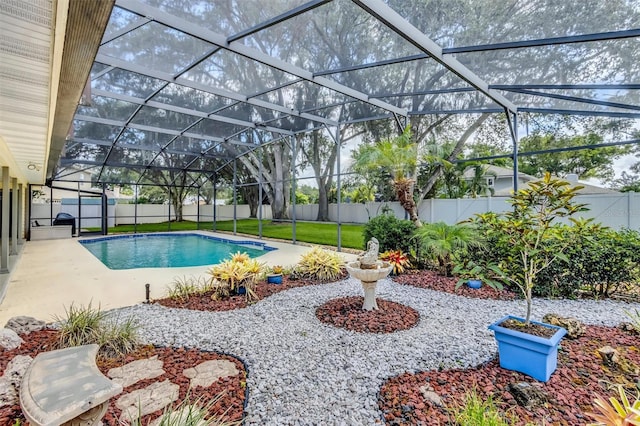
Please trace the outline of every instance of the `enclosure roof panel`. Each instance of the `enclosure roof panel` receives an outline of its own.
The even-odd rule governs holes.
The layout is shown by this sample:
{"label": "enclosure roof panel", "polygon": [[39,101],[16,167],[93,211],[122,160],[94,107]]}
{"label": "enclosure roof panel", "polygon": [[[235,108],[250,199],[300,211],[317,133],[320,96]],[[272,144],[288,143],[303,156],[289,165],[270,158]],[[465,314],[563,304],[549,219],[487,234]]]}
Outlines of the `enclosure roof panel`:
{"label": "enclosure roof panel", "polygon": [[640,66],[637,61],[640,35],[640,2],[629,0],[569,0],[561,2],[550,0],[459,0],[447,1],[423,0],[117,0],[90,73],[91,95],[77,108],[74,125],[61,160],[60,173],[70,164],[83,164],[98,171],[96,179],[136,176],[142,183],[157,170],[178,171],[185,176],[222,165],[261,146],[322,127],[351,126],[365,121],[392,118],[399,122],[408,115],[535,112],[633,117],[640,115]]}

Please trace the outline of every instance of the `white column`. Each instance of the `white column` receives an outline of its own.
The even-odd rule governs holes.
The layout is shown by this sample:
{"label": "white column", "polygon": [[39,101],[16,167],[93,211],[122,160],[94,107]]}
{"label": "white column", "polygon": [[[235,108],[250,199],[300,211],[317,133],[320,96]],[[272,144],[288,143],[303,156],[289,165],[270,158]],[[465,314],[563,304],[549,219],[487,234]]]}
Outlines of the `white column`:
{"label": "white column", "polygon": [[24,215],[25,209],[25,188],[23,184],[18,184],[18,244],[24,244],[24,238],[26,237],[25,214]]}
{"label": "white column", "polygon": [[9,235],[10,231],[9,226],[10,209],[9,196],[10,188],[9,167],[2,167],[2,218],[0,242],[0,273],[8,273],[9,239]]}
{"label": "white column", "polygon": [[15,178],[11,178],[12,188],[11,195],[12,193],[11,220],[11,240],[10,255],[18,255],[18,219],[19,221],[18,212],[18,185],[17,178],[13,177]]}

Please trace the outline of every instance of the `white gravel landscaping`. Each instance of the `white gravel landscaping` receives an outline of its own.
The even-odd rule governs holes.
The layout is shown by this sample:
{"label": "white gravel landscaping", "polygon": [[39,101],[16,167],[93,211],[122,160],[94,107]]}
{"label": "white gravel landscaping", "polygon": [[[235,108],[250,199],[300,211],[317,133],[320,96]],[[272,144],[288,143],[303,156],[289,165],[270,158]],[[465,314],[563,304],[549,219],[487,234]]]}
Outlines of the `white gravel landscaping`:
{"label": "white gravel landscaping", "polygon": [[[378,297],[411,306],[420,313],[420,321],[414,328],[389,334],[370,334],[353,332],[323,324],[315,317],[315,309],[329,299],[362,294],[361,284],[353,278],[336,283],[296,288],[275,294],[245,309],[223,312],[204,312],[168,308],[158,305],[139,305],[115,310],[119,315],[136,317],[142,326],[141,335],[146,342],[161,345],[183,346],[220,351],[240,357],[247,363],[249,395],[246,424],[255,425],[370,425],[383,422],[377,406],[377,393],[384,380],[401,373],[441,368],[474,366],[493,357],[497,348],[488,325],[506,314],[524,315],[526,303],[522,300],[508,301],[473,299],[395,283],[388,279],[379,281]],[[547,312],[574,317],[589,324],[614,326],[627,319],[623,310],[640,309],[640,305],[608,300],[556,300],[536,299],[534,303],[533,319],[541,319]]]}

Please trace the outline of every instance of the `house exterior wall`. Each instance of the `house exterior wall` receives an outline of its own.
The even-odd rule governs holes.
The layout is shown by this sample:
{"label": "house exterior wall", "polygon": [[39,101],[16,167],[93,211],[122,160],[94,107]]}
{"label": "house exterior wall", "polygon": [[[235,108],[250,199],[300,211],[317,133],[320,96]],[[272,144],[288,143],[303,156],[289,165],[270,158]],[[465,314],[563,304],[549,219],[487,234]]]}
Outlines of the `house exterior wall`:
{"label": "house exterior wall", "polygon": [[503,191],[507,191],[512,189],[513,187],[513,179],[510,175],[509,177],[496,177],[494,180],[494,187],[493,187],[496,192]]}

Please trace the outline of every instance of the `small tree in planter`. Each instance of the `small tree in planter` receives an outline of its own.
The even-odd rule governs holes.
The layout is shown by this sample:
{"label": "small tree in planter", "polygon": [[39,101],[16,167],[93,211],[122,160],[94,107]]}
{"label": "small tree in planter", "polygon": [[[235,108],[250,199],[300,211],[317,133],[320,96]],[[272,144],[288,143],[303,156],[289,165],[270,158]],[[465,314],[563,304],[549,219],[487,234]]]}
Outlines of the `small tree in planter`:
{"label": "small tree in planter", "polygon": [[510,200],[514,210],[504,214],[491,217],[491,227],[499,236],[497,242],[503,247],[508,246],[506,258],[502,262],[501,269],[509,268],[502,278],[518,287],[527,301],[526,319],[509,316],[505,317],[488,326],[494,332],[498,347],[500,367],[521,372],[541,381],[547,381],[557,366],[557,353],[559,341],[566,334],[566,330],[557,326],[531,321],[532,291],[538,274],[560,259],[567,259],[561,252],[570,243],[562,238],[561,228],[554,223],[557,219],[570,216],[585,209],[584,205],[575,203],[573,199],[580,187],[571,187],[568,182],[553,178],[548,173],[539,181],[529,183],[529,187],[516,192]]}
{"label": "small tree in planter", "polygon": [[[502,278],[518,287],[525,298],[527,305],[525,325],[530,325],[532,302],[532,291],[538,274],[558,260],[567,258],[561,253],[568,242],[562,240],[562,234],[556,224],[557,219],[571,216],[578,212],[586,210],[585,204],[576,204],[573,200],[581,186],[572,187],[568,182],[557,178],[553,178],[548,172],[541,180],[529,183],[529,187],[517,191],[509,201],[514,209],[500,216],[493,222],[494,230],[501,233],[506,241],[512,248],[512,254],[502,261],[501,270],[509,269],[509,274],[503,273]],[[513,265],[508,269],[507,264]]]}

